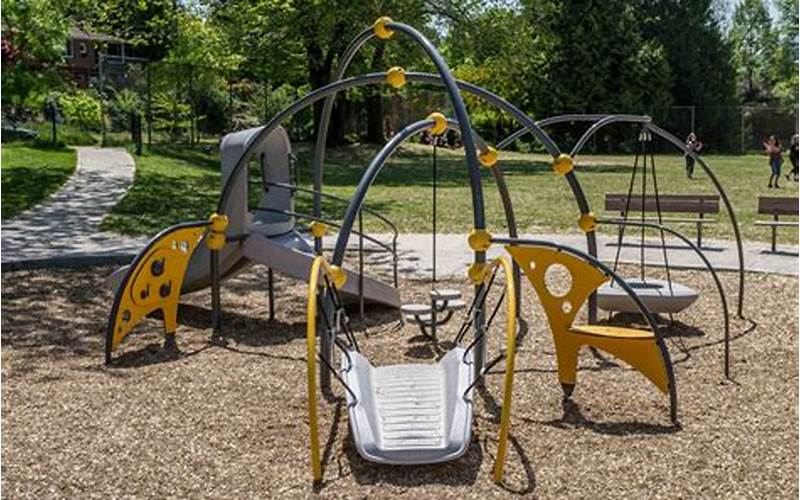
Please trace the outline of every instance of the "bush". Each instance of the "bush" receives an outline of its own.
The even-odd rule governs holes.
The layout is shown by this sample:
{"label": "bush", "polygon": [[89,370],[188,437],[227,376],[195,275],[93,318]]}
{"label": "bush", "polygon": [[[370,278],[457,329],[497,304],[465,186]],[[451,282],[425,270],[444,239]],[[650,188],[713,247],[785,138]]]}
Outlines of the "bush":
{"label": "bush", "polygon": [[88,92],[82,90],[77,91],[73,94],[62,94],[59,98],[59,104],[67,121],[77,125],[83,130],[96,130],[100,128],[102,107],[100,101]]}

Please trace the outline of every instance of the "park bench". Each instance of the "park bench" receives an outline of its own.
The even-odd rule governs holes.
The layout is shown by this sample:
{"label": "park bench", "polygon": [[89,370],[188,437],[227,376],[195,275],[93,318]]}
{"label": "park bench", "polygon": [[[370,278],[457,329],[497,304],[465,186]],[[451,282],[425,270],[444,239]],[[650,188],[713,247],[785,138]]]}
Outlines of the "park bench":
{"label": "park bench", "polygon": [[[605,194],[605,211],[620,213],[621,217],[612,219],[618,221],[626,219],[626,206],[628,211],[627,220],[642,220],[637,217],[633,217],[631,213],[640,212],[651,213],[656,212],[660,209],[660,213],[685,214],[696,214],[698,217],[661,217],[661,223],[675,223],[696,224],[697,230],[697,246],[702,248],[702,229],[704,224],[716,222],[715,218],[705,218],[706,214],[719,214],[719,195],[699,194],[680,195],[670,194],[658,194],[658,204],[655,195],[644,195],[644,201],[641,195],[632,195],[629,201],[627,194]],[[645,217],[645,222],[658,222],[658,217]]]}
{"label": "park bench", "polygon": [[779,220],[779,215],[798,217],[798,198],[794,197],[759,197],[757,213],[761,215],[772,215],[774,220],[768,221],[757,221],[753,224],[757,226],[767,226],[771,227],[771,251],[776,253],[776,236],[777,228],[782,227],[798,227],[798,220],[791,221]]}

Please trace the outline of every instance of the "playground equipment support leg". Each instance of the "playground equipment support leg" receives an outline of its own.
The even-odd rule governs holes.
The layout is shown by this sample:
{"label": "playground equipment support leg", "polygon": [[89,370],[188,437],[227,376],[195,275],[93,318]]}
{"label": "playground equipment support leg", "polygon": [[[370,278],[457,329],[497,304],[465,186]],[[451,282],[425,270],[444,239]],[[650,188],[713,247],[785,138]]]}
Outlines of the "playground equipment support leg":
{"label": "playground equipment support leg", "polygon": [[211,287],[212,303],[212,339],[214,343],[224,344],[224,338],[222,330],[221,317],[220,283],[219,262],[219,252],[213,249],[210,253]]}
{"label": "playground equipment support leg", "polygon": [[268,268],[268,292],[269,314],[269,321],[274,321],[275,317],[274,311],[275,307],[274,298],[274,273],[272,268]]}

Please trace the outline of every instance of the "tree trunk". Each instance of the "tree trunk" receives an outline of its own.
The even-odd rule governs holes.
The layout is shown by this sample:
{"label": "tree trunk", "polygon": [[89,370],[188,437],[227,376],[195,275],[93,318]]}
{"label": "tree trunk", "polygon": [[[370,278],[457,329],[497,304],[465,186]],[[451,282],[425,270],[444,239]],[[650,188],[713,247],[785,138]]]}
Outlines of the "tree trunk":
{"label": "tree trunk", "polygon": [[[383,122],[383,111],[381,90],[381,86],[371,86],[367,88],[368,94],[366,101],[367,115],[367,127],[366,142],[376,144],[381,144],[385,142]],[[374,50],[370,69],[373,73],[381,70],[383,65],[383,57],[385,48],[385,44],[378,44]]]}

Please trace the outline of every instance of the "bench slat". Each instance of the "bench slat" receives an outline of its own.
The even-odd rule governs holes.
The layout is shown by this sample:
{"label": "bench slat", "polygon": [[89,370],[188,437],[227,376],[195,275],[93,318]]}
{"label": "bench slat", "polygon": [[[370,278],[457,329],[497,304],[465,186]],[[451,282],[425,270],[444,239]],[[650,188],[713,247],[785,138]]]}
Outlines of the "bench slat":
{"label": "bench slat", "polygon": [[758,202],[758,214],[784,215],[798,215],[798,198],[792,197],[759,197]]}
{"label": "bench slat", "polygon": [[[674,213],[686,213],[709,214],[719,213],[719,195],[682,195],[660,194],[658,198],[659,203],[657,205],[655,195],[645,195],[644,200],[644,212],[656,212],[660,205],[661,212]],[[605,196],[605,211],[624,211],[627,203],[629,211],[642,211],[642,195],[632,195],[628,204],[627,194],[612,193]]]}
{"label": "bench slat", "polygon": [[800,221],[755,221],[753,225],[760,226],[766,226],[787,227],[796,226],[800,225]]}

